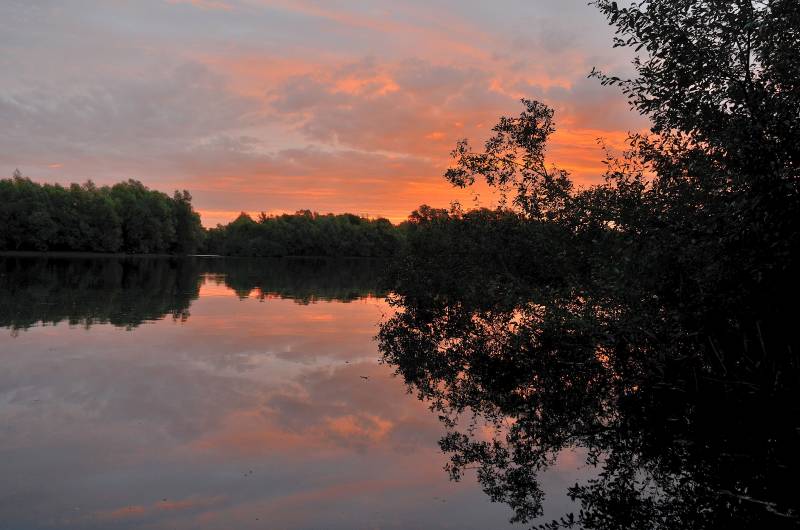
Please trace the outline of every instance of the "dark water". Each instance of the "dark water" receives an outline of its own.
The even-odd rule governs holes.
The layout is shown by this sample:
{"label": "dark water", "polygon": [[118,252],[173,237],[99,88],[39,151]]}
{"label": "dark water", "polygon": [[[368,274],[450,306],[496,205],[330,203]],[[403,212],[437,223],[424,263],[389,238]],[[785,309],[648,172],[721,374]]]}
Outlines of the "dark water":
{"label": "dark water", "polygon": [[[506,528],[512,513],[506,505],[491,503],[472,476],[452,483],[442,468],[447,460],[436,443],[445,431],[434,413],[407,391],[401,378],[392,377],[394,367],[380,363],[376,343],[377,324],[391,312],[379,287],[385,263],[364,261],[262,260],[28,257],[0,257],[0,529],[19,530],[43,528],[274,529]],[[552,492],[545,505],[554,516],[569,507],[565,488],[588,474],[580,449],[562,450],[555,465],[541,477],[546,490]]]}
{"label": "dark water", "polygon": [[380,286],[388,264],[376,261],[264,260],[0,256],[0,530],[141,528],[154,529],[479,529],[524,528],[565,517],[551,528],[580,527],[598,529],[662,529],[797,528],[800,523],[800,497],[796,483],[800,465],[800,402],[796,385],[733,380],[724,383],[692,370],[690,378],[635,366],[625,375],[578,333],[535,335],[542,306],[504,302],[477,282],[439,291],[434,280],[421,274],[405,279],[416,288],[392,294],[393,306]]}
{"label": "dark water", "polygon": [[[727,333],[680,331],[683,308],[624,294],[599,282],[582,287],[540,274],[549,262],[533,259],[514,270],[487,252],[474,262],[460,254],[426,252],[401,264],[390,300],[397,311],[381,323],[378,342],[384,358],[420,396],[433,405],[447,431],[439,446],[449,458],[448,469],[453,477],[472,474],[490,497],[513,508],[515,520],[554,530],[564,528],[662,530],[685,529],[707,530],[800,528],[800,365],[796,307],[759,322],[729,320]],[[569,496],[576,502],[570,513],[557,513],[548,504],[555,490],[550,472],[562,472],[565,450],[582,457],[593,471],[568,486]]]}

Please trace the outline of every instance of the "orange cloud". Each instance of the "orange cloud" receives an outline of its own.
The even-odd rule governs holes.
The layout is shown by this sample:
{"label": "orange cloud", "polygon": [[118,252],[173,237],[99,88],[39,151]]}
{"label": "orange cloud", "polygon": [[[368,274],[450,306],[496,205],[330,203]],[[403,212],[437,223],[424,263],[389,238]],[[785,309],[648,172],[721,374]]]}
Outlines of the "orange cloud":
{"label": "orange cloud", "polygon": [[[133,176],[160,190],[190,189],[207,227],[232,220],[241,212],[290,213],[302,208],[337,213],[348,211],[400,222],[422,202],[444,208],[454,199],[467,206],[491,206],[492,193],[487,189],[453,190],[441,176],[450,163],[449,151],[464,136],[478,149],[500,116],[518,114],[520,97],[536,98],[554,107],[559,130],[550,147],[550,161],[571,171],[578,184],[601,182],[603,154],[594,140],[601,136],[617,147],[628,131],[640,131],[646,124],[628,112],[624,96],[585,77],[593,65],[614,68],[614,56],[601,55],[583,21],[565,18],[584,9],[552,2],[518,10],[459,9],[455,4],[328,3],[305,0],[167,0],[161,7],[178,4],[198,8],[191,18],[198,29],[182,28],[179,36],[162,35],[157,49],[174,68],[138,73],[132,81],[114,69],[109,80],[87,89],[46,94],[34,91],[0,100],[15,121],[8,130],[17,131],[0,154],[0,161],[9,160],[10,171],[22,162],[62,181],[92,179],[102,184]],[[148,40],[128,47],[152,50],[155,45]],[[43,156],[60,162],[42,166]]]}

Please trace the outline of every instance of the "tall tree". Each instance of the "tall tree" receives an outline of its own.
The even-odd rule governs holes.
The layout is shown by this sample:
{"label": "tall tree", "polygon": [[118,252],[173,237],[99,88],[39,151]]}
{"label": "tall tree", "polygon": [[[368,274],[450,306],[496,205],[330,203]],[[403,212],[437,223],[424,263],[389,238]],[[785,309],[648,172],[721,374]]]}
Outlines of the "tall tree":
{"label": "tall tree", "polygon": [[[546,141],[555,128],[551,109],[529,100],[519,117],[502,118],[482,150],[476,151],[464,140],[454,150],[455,163],[445,176],[456,185],[469,186],[479,178],[509,194],[520,221],[422,210],[416,214],[391,299],[401,309],[382,326],[378,339],[384,356],[451,429],[440,445],[452,457],[448,469],[455,479],[472,467],[490,498],[512,505],[516,521],[529,522],[542,514],[542,493],[536,476],[565,448],[579,446],[588,450],[587,462],[602,468],[597,477],[568,491],[582,509],[545,528],[721,528],[744,527],[796,528],[800,515],[796,497],[784,486],[800,466],[792,448],[799,442],[797,397],[800,386],[800,341],[796,332],[800,238],[798,153],[800,117],[800,3],[795,0],[648,0],[619,3],[602,0],[595,3],[617,28],[616,45],[634,47],[636,77],[627,81],[595,71],[603,83],[620,84],[636,110],[652,119],[651,133],[632,136],[629,152],[607,158],[606,183],[584,190],[573,189],[566,173],[545,163]],[[503,235],[481,241],[476,235],[494,233]]]}

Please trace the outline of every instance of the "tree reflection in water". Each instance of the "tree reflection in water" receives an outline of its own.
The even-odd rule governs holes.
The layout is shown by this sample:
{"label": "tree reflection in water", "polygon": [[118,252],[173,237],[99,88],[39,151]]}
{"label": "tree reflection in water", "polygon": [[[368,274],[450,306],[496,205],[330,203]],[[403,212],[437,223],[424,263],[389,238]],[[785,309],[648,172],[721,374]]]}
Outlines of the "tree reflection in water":
{"label": "tree reflection in water", "polygon": [[298,259],[232,259],[192,257],[164,257],[63,254],[0,254],[0,303],[0,327],[10,328],[14,332],[40,324],[55,324],[62,322],[89,327],[95,324],[107,323],[130,330],[148,321],[160,320],[168,315],[179,321],[189,319],[191,305],[199,296],[201,284],[206,281],[217,281],[231,288],[242,298],[250,296],[289,298],[305,304],[320,300],[349,301],[380,294],[380,275],[386,265],[380,260],[363,259],[341,260],[304,258]]}
{"label": "tree reflection in water", "polygon": [[[799,469],[796,380],[769,372],[776,378],[767,385],[751,370],[751,379],[722,378],[694,358],[682,356],[664,344],[659,352],[657,320],[670,323],[669,315],[642,312],[642,306],[632,306],[558,286],[558,282],[515,281],[490,248],[482,262],[473,266],[457,255],[442,258],[440,263],[419,259],[400,272],[393,303],[399,311],[382,324],[378,338],[384,361],[392,364],[419,398],[427,401],[449,430],[439,443],[450,458],[447,470],[456,481],[469,469],[476,469],[478,482],[492,499],[512,506],[516,522],[541,524],[546,528],[640,529],[649,528],[795,528],[798,524],[798,500],[794,480]],[[585,448],[589,465],[597,467],[595,477],[570,488],[568,494],[576,504],[576,513],[543,520],[543,494],[538,478],[565,448]],[[653,318],[652,330],[643,327],[638,335],[624,332],[631,319]],[[520,285],[551,285],[546,288],[523,290]]]}

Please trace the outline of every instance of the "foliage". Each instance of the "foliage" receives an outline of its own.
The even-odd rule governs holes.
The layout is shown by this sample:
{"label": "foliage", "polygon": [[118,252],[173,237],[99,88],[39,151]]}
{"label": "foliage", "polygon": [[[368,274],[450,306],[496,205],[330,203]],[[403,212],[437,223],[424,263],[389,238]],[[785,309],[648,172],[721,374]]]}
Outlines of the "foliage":
{"label": "foliage", "polygon": [[522,99],[525,109],[517,118],[502,117],[497,125],[492,129],[495,134],[486,142],[484,151],[478,154],[472,150],[467,140],[461,140],[452,153],[458,164],[446,172],[445,177],[454,185],[463,187],[474,184],[476,176],[482,176],[488,184],[500,188],[503,193],[501,205],[507,200],[506,193],[514,193],[513,204],[533,220],[555,220],[569,198],[573,186],[566,171],[552,167],[548,169],[545,159],[545,150],[548,139],[554,133],[553,110],[540,102]]}
{"label": "foliage", "polygon": [[[733,371],[787,374],[797,361],[790,337],[781,332],[800,287],[796,274],[800,244],[800,171],[797,148],[800,143],[800,90],[796,90],[797,78],[787,74],[800,68],[798,26],[786,21],[800,21],[800,5],[795,2],[672,1],[646,0],[621,9],[615,1],[596,3],[618,29],[618,44],[643,48],[649,55],[634,61],[639,77],[624,82],[599,74],[604,82],[622,83],[636,109],[653,119],[652,135],[633,135],[630,151],[620,158],[608,156],[605,184],[574,191],[565,172],[545,163],[546,140],[554,130],[552,111],[540,103],[524,101],[525,109],[518,118],[502,118],[482,152],[474,152],[464,140],[453,153],[457,164],[445,176],[457,186],[469,185],[480,177],[492,186],[510,186],[515,193],[513,203],[527,220],[558,225],[575,236],[572,244],[581,248],[583,263],[571,268],[584,273],[566,279],[582,297],[597,296],[627,308],[628,319],[618,319],[626,334],[636,334],[643,324],[636,314],[658,317],[648,326],[660,332],[661,355],[697,357],[707,370],[726,375]],[[769,349],[770,367],[748,355],[748,345],[759,343]]]}
{"label": "foliage", "polygon": [[266,216],[263,212],[256,221],[244,213],[231,223],[208,230],[203,230],[198,213],[192,207],[189,191],[176,191],[173,196],[149,189],[139,182],[131,180],[108,187],[97,187],[90,181],[82,185],[74,184],[68,187],[35,183],[16,172],[12,178],[0,180],[0,251],[75,251],[144,254],[190,254],[201,250],[207,253],[244,257],[322,256],[327,257],[390,257],[396,253],[402,241],[402,231],[385,218],[369,219],[350,214],[322,215],[304,209],[293,215]]}
{"label": "foliage", "polygon": [[301,256],[354,257],[389,257],[395,253],[400,242],[400,233],[388,220],[381,218],[373,220],[350,214],[335,215],[331,214],[323,215],[303,209],[292,215],[267,216],[263,212],[256,221],[243,212],[237,219],[225,226],[220,225],[208,231],[205,252],[223,255],[261,257]]}
{"label": "foliage", "polygon": [[454,479],[473,466],[490,498],[513,506],[516,520],[529,523],[541,515],[542,494],[537,477],[564,448],[583,447],[600,471],[596,478],[569,490],[582,509],[545,527],[624,528],[668,528],[797,527],[800,512],[796,497],[783,486],[800,468],[792,448],[798,443],[800,368],[800,345],[792,326],[797,319],[799,227],[800,63],[800,5],[796,1],[648,0],[618,3],[602,0],[595,3],[618,29],[617,45],[634,47],[644,54],[634,61],[637,77],[628,81],[595,72],[604,84],[621,84],[635,109],[653,120],[650,134],[633,134],[628,153],[608,157],[604,184],[575,189],[566,172],[546,162],[546,142],[555,129],[552,109],[526,99],[520,116],[501,119],[483,149],[476,152],[465,139],[455,147],[455,165],[444,176],[456,186],[468,186],[481,178],[511,198],[496,211],[466,212],[422,209],[412,217],[394,286],[397,314],[383,324],[378,338],[386,361],[439,413],[451,432],[440,443],[452,458],[448,469]]}
{"label": "foliage", "polygon": [[139,182],[131,180],[108,187],[97,187],[90,181],[82,185],[74,184],[67,186],[34,183],[16,171],[12,178],[0,180],[0,250],[71,251],[143,253],[171,253],[182,254],[194,252],[202,240],[203,234],[199,216],[191,207],[191,197],[187,191],[176,192],[172,198],[160,192],[149,189]]}
{"label": "foliage", "polygon": [[[543,493],[537,478],[563,450],[579,447],[587,452],[589,463],[601,467],[597,477],[569,489],[581,510],[547,527],[620,528],[731,528],[765,523],[772,528],[794,528],[800,515],[792,491],[782,486],[800,467],[794,448],[800,442],[797,370],[777,374],[767,345],[747,343],[747,354],[766,369],[739,369],[724,359],[728,373],[701,355],[704,337],[688,335],[673,343],[679,311],[665,307],[657,300],[637,300],[638,288],[621,289],[628,272],[605,272],[606,265],[594,268],[591,242],[549,223],[534,223],[509,212],[447,212],[426,210],[408,233],[408,253],[395,277],[393,301],[399,312],[382,324],[378,338],[384,361],[394,365],[411,389],[438,414],[450,431],[439,443],[451,459],[447,471],[458,480],[475,467],[480,484],[494,501],[506,502],[515,510],[515,521],[532,523],[542,516]],[[794,340],[788,327],[772,339]],[[618,278],[617,283],[605,290],[603,278]],[[595,277],[599,283],[587,289],[588,279]],[[604,244],[612,248],[616,242],[610,238]]]}

